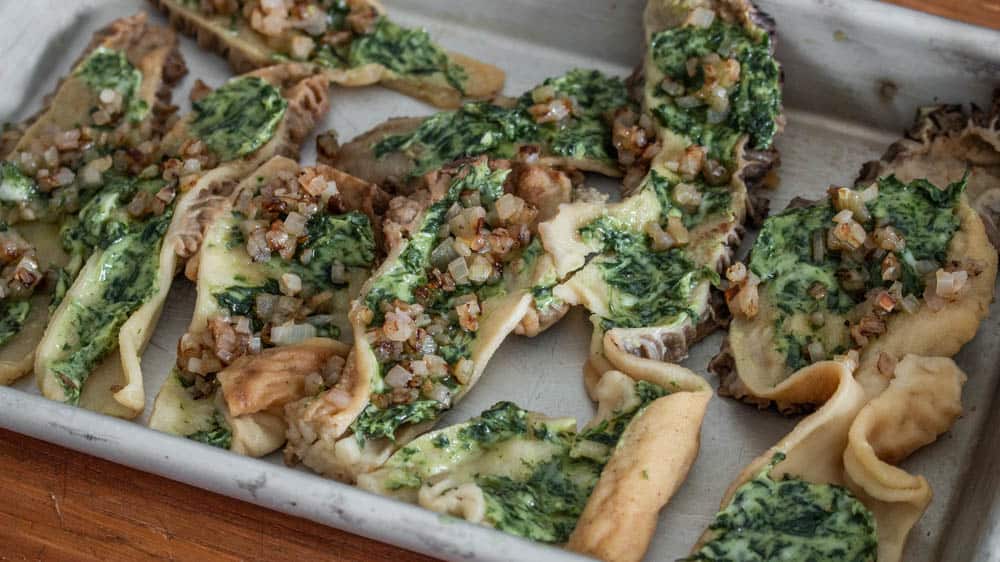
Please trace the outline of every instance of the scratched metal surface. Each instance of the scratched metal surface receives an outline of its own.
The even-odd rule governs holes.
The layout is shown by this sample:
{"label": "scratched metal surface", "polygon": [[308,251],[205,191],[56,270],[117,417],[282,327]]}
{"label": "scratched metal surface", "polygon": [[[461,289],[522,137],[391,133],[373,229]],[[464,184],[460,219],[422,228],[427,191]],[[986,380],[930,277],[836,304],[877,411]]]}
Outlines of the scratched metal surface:
{"label": "scratched metal surface", "polygon": [[[862,162],[878,156],[910,121],[916,106],[937,101],[984,103],[1000,75],[1000,34],[866,0],[761,0],[760,5],[778,20],[778,56],[785,68],[788,126],[777,142],[782,152],[781,184],[773,194],[772,208],[779,209],[795,195],[820,193],[830,183],[850,183]],[[437,516],[281,465],[277,455],[263,461],[243,458],[147,430],[138,424],[107,418],[38,398],[31,379],[0,391],[0,426],[12,429],[162,475],[418,551],[451,559],[573,559],[573,555]],[[499,65],[509,73],[505,92],[516,95],[543,79],[580,65],[626,76],[640,57],[642,0],[551,0],[540,5],[532,0],[485,1],[403,0],[386,2],[393,16],[403,23],[425,25],[444,45]],[[936,498],[911,535],[906,560],[1000,560],[1000,486],[997,481],[1000,453],[1000,413],[991,409],[1000,376],[1000,313],[996,306],[977,337],[956,359],[971,377],[964,391],[966,413],[949,433],[905,462],[904,468],[929,478]],[[34,111],[95,30],[114,17],[150,7],[136,0],[38,0],[29,3],[0,0],[0,121],[15,121]],[[647,559],[662,560],[683,556],[715,512],[722,492],[740,468],[792,428],[796,420],[716,397],[704,423],[701,453],[686,483],[665,510]],[[554,329],[532,340],[512,336],[499,350],[478,386],[444,421],[464,420],[502,398],[554,415],[573,415],[583,422],[595,413],[580,380],[591,328],[581,310],[574,310]],[[333,109],[321,131],[334,126],[346,140],[391,116],[428,114],[431,108],[382,88],[337,89],[332,93]],[[176,342],[186,326],[193,305],[194,287],[178,280],[144,359],[148,407],[172,363]],[[196,77],[217,85],[231,73],[223,61],[184,38],[183,51],[191,71],[174,97],[186,111],[186,92]],[[716,382],[704,369],[722,339],[718,333],[695,347],[685,364]],[[312,141],[302,156],[307,163],[316,159]]]}

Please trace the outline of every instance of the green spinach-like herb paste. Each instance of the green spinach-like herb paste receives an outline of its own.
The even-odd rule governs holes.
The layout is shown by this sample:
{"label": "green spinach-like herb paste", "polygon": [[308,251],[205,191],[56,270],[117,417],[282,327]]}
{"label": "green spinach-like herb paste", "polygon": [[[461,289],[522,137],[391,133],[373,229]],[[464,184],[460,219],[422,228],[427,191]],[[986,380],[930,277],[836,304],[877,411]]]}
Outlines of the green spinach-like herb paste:
{"label": "green spinach-like herb paste", "polygon": [[68,404],[78,404],[82,387],[97,364],[117,345],[119,331],[129,316],[145,303],[158,289],[159,256],[163,238],[172,216],[172,210],[140,223],[136,229],[122,236],[104,248],[94,268],[89,270],[91,275],[85,282],[94,286],[94,292],[83,300],[71,302],[62,321],[75,332],[63,347],[64,356],[49,365],[63,386]]}
{"label": "green spinach-like herb paste", "polygon": [[218,448],[227,450],[231,447],[232,439],[232,431],[221,414],[217,413],[212,418],[209,428],[185,436],[189,439],[210,445]]}
{"label": "green spinach-like herb paste", "polygon": [[[512,534],[550,543],[564,543],[572,532],[602,472],[621,436],[634,418],[652,402],[668,393],[665,389],[641,380],[634,387],[639,400],[632,408],[616,412],[607,420],[574,436],[569,451],[536,465],[526,479],[517,479],[506,476],[485,474],[477,477],[476,482],[483,491],[486,502],[486,518],[494,527]],[[585,456],[577,452],[585,441],[606,445],[604,454]]]}
{"label": "green spinach-like herb paste", "polygon": [[603,253],[595,258],[610,289],[608,317],[601,319],[605,329],[616,327],[634,328],[672,323],[683,315],[696,318],[695,312],[690,309],[690,297],[697,284],[706,279],[716,281],[718,276],[712,271],[698,266],[679,247],[659,252],[652,248],[647,235],[633,232],[618,220],[605,215],[583,227],[579,232],[585,241],[599,243]]}
{"label": "green spinach-like herb paste", "polygon": [[[278,280],[284,273],[294,273],[302,281],[305,294],[315,294],[328,290],[346,290],[347,281],[334,283],[331,278],[331,271],[336,263],[348,270],[359,268],[367,271],[373,265],[375,258],[375,246],[374,235],[369,218],[363,213],[353,211],[339,215],[323,213],[312,214],[307,223],[304,240],[297,245],[295,255],[287,260],[278,255],[272,255],[270,259],[258,265],[268,278],[258,285],[248,286],[245,280],[234,279],[235,284],[212,293],[218,304],[231,315],[249,317],[256,333],[263,328],[264,322],[257,316],[255,301],[259,294],[277,295],[281,294]],[[226,234],[225,243],[227,249],[242,247],[246,241],[238,224],[242,215],[233,212],[232,226]],[[319,337],[341,337],[340,328],[332,323],[315,323]],[[330,317],[325,314],[321,314],[324,320]]]}
{"label": "green spinach-like herb paste", "polygon": [[22,299],[14,300],[5,299],[0,301],[0,345],[4,345],[20,331],[24,324],[30,311],[31,305],[30,301]]}
{"label": "green spinach-like herb paste", "polygon": [[[136,219],[127,213],[126,206],[139,190],[154,194],[165,185],[162,179],[143,180],[111,174],[102,187],[60,231],[62,242],[70,256],[69,264],[61,271],[53,299],[53,308],[64,299],[71,285],[76,281],[85,284],[86,292],[69,304],[61,320],[67,341],[63,346],[64,355],[50,365],[63,386],[69,403],[78,404],[80,392],[88,376],[101,359],[117,345],[119,331],[124,322],[157,291],[160,247],[173,213],[170,206],[162,215]],[[86,279],[77,279],[83,264],[96,250],[101,252]]]}
{"label": "green spinach-like herb paste", "polygon": [[287,102],[276,87],[258,77],[242,77],[228,82],[192,105],[194,116],[190,129],[200,139],[223,161],[232,160],[251,154],[271,139],[287,108]]}
{"label": "green spinach-like herb paste", "polygon": [[[462,329],[453,313],[458,298],[473,292],[483,301],[503,290],[501,283],[489,283],[477,286],[470,283],[457,286],[452,292],[435,291],[418,300],[417,291],[428,283],[428,275],[432,268],[430,255],[438,241],[438,234],[450,207],[459,202],[463,193],[476,192],[482,205],[490,209],[503,193],[503,183],[510,170],[492,171],[486,163],[470,167],[465,176],[454,181],[445,197],[431,205],[425,213],[420,226],[406,242],[398,258],[373,280],[367,293],[361,299],[374,315],[371,327],[381,326],[384,319],[381,304],[398,300],[409,303],[419,302],[429,314],[448,317],[449,323],[444,334],[437,338],[437,354],[450,365],[471,357],[471,346],[476,332]],[[434,419],[447,407],[433,400],[388,406],[383,409],[370,405],[352,425],[356,438],[362,442],[368,439],[393,435],[400,426]],[[449,375],[439,382],[455,391],[461,385]],[[380,374],[386,373],[394,366],[395,361],[380,365]],[[379,379],[374,386],[376,394],[384,390]]]}
{"label": "green spinach-like herb paste", "polygon": [[386,438],[394,441],[396,432],[400,426],[408,424],[415,424],[435,419],[445,409],[442,404],[434,400],[419,400],[405,404],[394,405],[385,409],[380,409],[372,405],[368,405],[351,426],[355,433],[362,440]]}
{"label": "green spinach-like herb paste", "polygon": [[769,35],[762,31],[752,32],[741,26],[728,23],[717,18],[709,28],[687,26],[669,29],[655,34],[652,39],[651,55],[655,64],[668,78],[689,90],[701,88],[706,79],[700,66],[692,77],[688,72],[687,61],[693,57],[700,57],[715,53],[725,59],[732,58],[740,63],[740,74],[738,83],[729,95],[730,108],[727,117],[719,123],[709,123],[706,106],[684,107],[664,94],[663,103],[652,109],[663,125],[677,133],[686,135],[695,143],[707,148],[711,157],[726,164],[733,162],[735,142],[744,134],[750,135],[750,146],[761,150],[769,148],[777,131],[777,119],[781,105],[780,70],[770,51],[771,44]]}
{"label": "green spinach-like herb paste", "polygon": [[500,158],[514,157],[518,147],[524,145],[539,145],[545,153],[577,159],[590,159],[612,166],[616,166],[616,152],[612,143],[610,128],[605,119],[605,115],[630,104],[624,84],[620,78],[606,76],[597,71],[576,69],[562,76],[548,79],[541,85],[553,89],[555,93],[571,97],[577,101],[578,114],[564,122],[538,124],[527,110],[534,104],[530,91],[521,96],[514,107],[504,108],[485,102],[471,102],[454,111],[440,112],[428,118],[412,132],[390,136],[376,143],[373,149],[377,158],[395,152],[403,152],[413,158],[415,165],[410,177],[416,177],[462,157],[485,155]]}
{"label": "green spinach-like herb paste", "polygon": [[691,562],[761,562],[777,560],[807,560],[813,562],[875,562],[877,553],[877,534],[873,515],[851,492],[840,486],[829,484],[814,484],[791,476],[777,481],[770,477],[770,469],[783,459],[785,455],[777,454],[769,467],[737,490],[731,503],[717,515],[710,527],[712,538],[695,553],[684,560]]}
{"label": "green spinach-like herb paste", "polygon": [[[503,183],[510,171],[506,170],[491,171],[486,164],[470,168],[466,176],[452,183],[446,196],[429,207],[418,230],[407,240],[399,258],[372,283],[371,288],[364,297],[364,302],[376,315],[373,325],[381,325],[380,302],[391,302],[396,299],[410,303],[415,302],[414,289],[427,283],[427,277],[430,267],[430,255],[437,241],[438,233],[450,207],[459,201],[461,194],[466,191],[478,191],[481,201],[488,209],[503,193]],[[470,291],[473,287],[469,285],[450,294],[457,297]]]}
{"label": "green spinach-like herb paste", "polygon": [[14,204],[23,203],[39,197],[40,193],[33,179],[24,174],[17,165],[11,162],[4,161],[0,163],[0,205]]}
{"label": "green spinach-like herb paste", "polygon": [[340,215],[319,213],[312,216],[306,224],[306,239],[298,253],[310,251],[311,257],[307,265],[298,260],[292,261],[289,265],[292,271],[300,276],[304,281],[316,286],[320,286],[329,282],[331,268],[336,262],[348,267],[369,268],[374,263],[376,250],[373,231],[369,219],[365,214],[355,211]]}
{"label": "green spinach-like herb paste", "polygon": [[141,72],[131,64],[123,52],[102,47],[98,47],[78,67],[76,74],[98,94],[105,89],[111,89],[122,95],[127,118],[133,122],[141,121],[149,111],[149,106],[139,95],[143,77]]}
{"label": "green spinach-like herb paste", "polygon": [[[813,253],[812,238],[820,232],[824,239],[836,212],[828,199],[811,206],[787,210],[766,219],[752,250],[749,267],[761,280],[769,300],[775,308],[776,346],[786,358],[787,368],[794,370],[810,364],[802,350],[812,342],[830,338],[831,321],[813,329],[808,322],[793,322],[794,318],[819,312],[839,317],[849,313],[864,300],[867,292],[876,288],[888,288],[892,282],[882,280],[879,260],[858,264],[842,253],[827,251],[818,262]],[[923,295],[924,279],[915,267],[918,262],[927,261],[943,265],[947,258],[948,246],[960,224],[955,211],[966,184],[965,178],[942,189],[921,178],[907,184],[892,176],[878,180],[878,197],[867,204],[872,220],[881,226],[890,226],[901,232],[906,246],[897,255],[902,267],[900,281],[906,294]],[[842,286],[841,275],[847,271],[862,272],[864,286],[850,291]],[[826,341],[826,349],[834,354],[843,351]],[[841,331],[847,331],[841,320]]]}
{"label": "green spinach-like herb paste", "polygon": [[[575,423],[538,417],[509,402],[498,403],[473,420],[423,436],[395,454],[386,464],[388,490],[417,489],[428,484],[424,479],[446,472],[458,485],[468,478],[482,490],[485,503],[485,522],[502,531],[539,541],[558,544],[568,540],[618,441],[632,419],[657,398],[668,394],[668,390],[641,380],[633,387],[637,398],[630,407],[613,413],[610,418],[580,433],[575,433]],[[512,448],[519,452],[515,459],[503,453]],[[489,455],[491,462],[476,465],[479,458]],[[593,444],[604,446],[595,454]]]}
{"label": "green spinach-like herb paste", "polygon": [[372,63],[381,65],[398,74],[420,76],[442,73],[450,85],[460,92],[465,93],[464,85],[468,77],[463,67],[451,61],[446,52],[433,42],[426,31],[419,29],[411,29],[400,26],[382,16],[377,23],[373,32],[357,38],[351,43],[348,58],[348,66],[355,67]]}

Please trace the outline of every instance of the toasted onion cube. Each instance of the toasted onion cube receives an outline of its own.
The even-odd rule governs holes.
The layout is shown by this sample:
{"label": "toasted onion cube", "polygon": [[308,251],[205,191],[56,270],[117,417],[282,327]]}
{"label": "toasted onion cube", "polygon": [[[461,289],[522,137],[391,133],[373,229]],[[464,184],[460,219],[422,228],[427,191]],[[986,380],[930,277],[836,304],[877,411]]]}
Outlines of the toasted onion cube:
{"label": "toasted onion cube", "polygon": [[300,277],[293,273],[283,273],[279,279],[279,286],[282,293],[287,296],[296,296],[302,289],[302,281]]}
{"label": "toasted onion cube", "polygon": [[471,359],[463,358],[458,361],[453,370],[453,374],[457,381],[464,385],[468,384],[472,377],[475,365]]}
{"label": "toasted onion cube", "polygon": [[465,259],[461,257],[458,257],[448,264],[448,270],[456,284],[464,284],[468,282],[469,271]]}
{"label": "toasted onion cube", "polygon": [[398,310],[387,313],[385,319],[383,326],[383,332],[389,340],[402,342],[407,340],[414,334],[416,327],[413,319],[408,313]]}
{"label": "toasted onion cube", "polygon": [[471,282],[480,284],[486,282],[489,278],[493,270],[493,265],[489,258],[482,255],[477,255],[472,258],[470,266],[468,270],[468,277]]}
{"label": "toasted onion cube", "polygon": [[398,389],[406,387],[409,382],[413,377],[413,373],[398,364],[391,368],[385,377],[385,381],[390,387]]}
{"label": "toasted onion cube", "polygon": [[726,276],[729,281],[736,284],[743,282],[747,276],[747,266],[741,262],[735,262],[726,269]]}
{"label": "toasted onion cube", "polygon": [[293,211],[288,214],[284,221],[284,229],[293,236],[299,237],[305,234],[306,228],[307,218],[301,214]]}
{"label": "toasted onion cube", "polygon": [[314,325],[308,324],[293,324],[289,323],[278,326],[274,326],[271,330],[271,342],[275,345],[281,346],[284,345],[292,345],[316,336],[317,331]]}
{"label": "toasted onion cube", "polygon": [[500,197],[496,202],[495,206],[497,215],[501,220],[506,221],[521,211],[525,205],[525,201],[519,197],[508,193]]}

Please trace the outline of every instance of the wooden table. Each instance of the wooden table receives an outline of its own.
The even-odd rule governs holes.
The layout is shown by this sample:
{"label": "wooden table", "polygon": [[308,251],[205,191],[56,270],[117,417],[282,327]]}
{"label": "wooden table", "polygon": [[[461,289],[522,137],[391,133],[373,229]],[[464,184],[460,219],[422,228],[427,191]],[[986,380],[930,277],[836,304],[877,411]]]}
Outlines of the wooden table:
{"label": "wooden table", "polygon": [[[415,562],[430,558],[135,470],[0,429],[0,560],[108,560],[137,561],[157,559],[184,560],[322,560]],[[894,3],[977,24],[1000,29],[1000,0],[890,0]]]}
{"label": "wooden table", "polygon": [[886,0],[892,3],[910,8],[924,11],[938,15],[1000,30],[1000,0]]}
{"label": "wooden table", "polygon": [[0,560],[117,560],[133,562],[148,560],[224,560],[315,561],[324,560],[416,562],[432,559],[374,541],[152,475],[0,429]]}

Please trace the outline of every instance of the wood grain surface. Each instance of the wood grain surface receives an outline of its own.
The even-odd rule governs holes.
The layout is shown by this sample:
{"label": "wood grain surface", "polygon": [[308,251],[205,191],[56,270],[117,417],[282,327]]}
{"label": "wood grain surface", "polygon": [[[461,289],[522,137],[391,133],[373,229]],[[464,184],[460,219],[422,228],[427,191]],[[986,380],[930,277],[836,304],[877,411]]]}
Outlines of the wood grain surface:
{"label": "wood grain surface", "polygon": [[[277,560],[308,561],[319,560],[417,562],[430,558],[132,469],[0,429],[0,560],[114,560],[129,561],[156,560]],[[896,4],[1000,30],[1000,0],[888,0]]]}
{"label": "wood grain surface", "polygon": [[394,547],[152,475],[0,429],[0,560],[74,560],[116,561],[179,560],[319,561],[323,560],[421,562],[432,559]]}
{"label": "wood grain surface", "polygon": [[996,29],[1000,29],[1000,0],[886,0],[892,3],[945,17]]}

